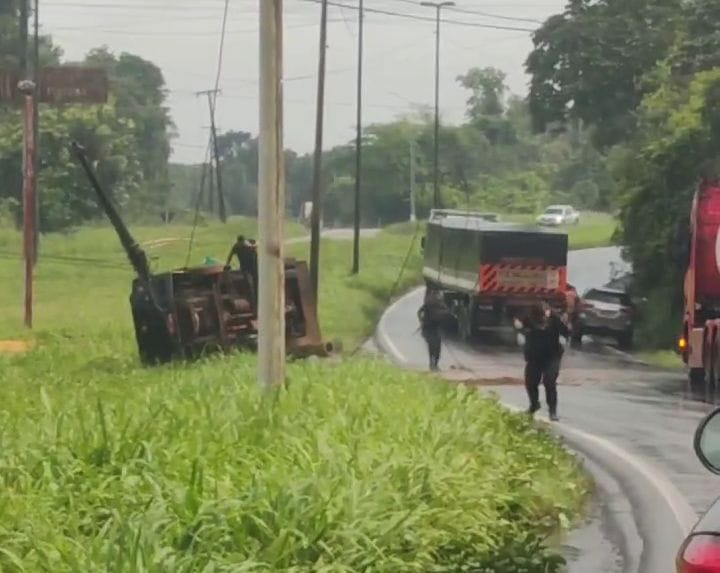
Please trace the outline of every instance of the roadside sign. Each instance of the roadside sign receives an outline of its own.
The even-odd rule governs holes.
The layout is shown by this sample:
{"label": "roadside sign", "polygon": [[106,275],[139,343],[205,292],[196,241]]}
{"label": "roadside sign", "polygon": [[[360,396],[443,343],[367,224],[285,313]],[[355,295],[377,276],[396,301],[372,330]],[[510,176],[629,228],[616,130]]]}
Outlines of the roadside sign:
{"label": "roadside sign", "polygon": [[[106,72],[102,69],[79,66],[60,66],[44,68],[40,71],[38,79],[37,96],[39,103],[58,104],[79,104],[106,103],[108,95],[108,81]],[[21,74],[17,71],[0,70],[0,103],[21,103],[23,95],[17,87],[22,78]]]}
{"label": "roadside sign", "polygon": [[39,75],[38,98],[41,103],[61,104],[78,103],[106,103],[108,95],[108,82],[106,73],[103,69],[75,66],[62,66],[42,69]]}

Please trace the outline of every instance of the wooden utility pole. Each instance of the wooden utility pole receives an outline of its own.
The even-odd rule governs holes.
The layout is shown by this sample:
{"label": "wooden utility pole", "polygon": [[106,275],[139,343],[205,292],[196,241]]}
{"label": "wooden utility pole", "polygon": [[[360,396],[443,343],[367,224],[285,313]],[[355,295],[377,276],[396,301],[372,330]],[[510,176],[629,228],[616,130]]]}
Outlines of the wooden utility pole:
{"label": "wooden utility pole", "polygon": [[326,0],[322,0],[321,9],[320,41],[319,52],[318,79],[316,111],[316,123],[314,161],[311,223],[310,272],[312,285],[316,301],[318,300],[319,268],[320,229],[322,205],[322,158],[323,136],[326,57],[327,17],[328,5]]}
{"label": "wooden utility pole", "polygon": [[20,0],[19,13],[19,46],[18,61],[20,72],[26,77],[23,79],[27,79],[28,69],[28,3],[29,0]]}
{"label": "wooden utility pole", "polygon": [[364,9],[364,0],[359,0],[358,57],[357,84],[357,108],[356,131],[356,166],[354,200],[354,225],[352,274],[358,274],[360,267],[360,199],[362,172],[362,83],[363,53]]}
{"label": "wooden utility pole", "polygon": [[18,83],[18,88],[22,95],[23,103],[23,163],[22,167],[23,175],[22,197],[23,213],[23,233],[24,281],[25,288],[24,297],[24,323],[27,328],[32,328],[33,320],[33,272],[35,260],[36,214],[34,171],[35,161],[35,143],[34,136],[36,132],[34,123],[35,115],[35,94],[36,84],[31,81],[32,75],[29,63],[28,34],[28,0],[21,0],[19,14],[19,38],[20,42],[19,65],[22,80]]}
{"label": "wooden utility pole", "polygon": [[260,0],[260,65],[259,104],[260,120],[258,193],[259,259],[258,350],[258,381],[263,387],[268,388],[284,383],[286,351],[285,336],[285,310],[283,239],[283,224],[285,185],[283,142],[282,46],[282,0]]}
{"label": "wooden utility pole", "polygon": [[[39,175],[40,160],[39,109],[39,102],[37,97],[33,97],[33,137],[35,149],[33,161],[33,169],[34,173],[33,182],[33,188],[35,219],[33,246],[33,265],[37,264],[40,234],[39,229],[39,195],[37,189],[37,183]],[[32,80],[37,87],[39,81],[40,64],[39,49],[40,40],[39,37],[39,0],[35,0],[34,5],[34,21],[32,71]]]}
{"label": "wooden utility pole", "polygon": [[34,164],[35,166],[34,116],[35,84],[28,80],[22,80],[18,86],[24,95],[23,120],[24,145],[23,150],[23,251],[25,262],[24,324],[28,328],[32,328],[33,322],[33,274],[34,264],[36,223],[35,180]]}
{"label": "wooden utility pole", "polygon": [[218,212],[220,220],[225,223],[227,219],[223,188],[222,184],[221,165],[217,140],[217,135],[215,119],[216,99],[219,89],[198,91],[195,95],[206,95],[208,99],[211,135],[211,143],[212,151],[210,165],[211,172],[210,179],[211,183],[209,196],[211,213],[213,210],[213,166],[215,180],[217,184],[218,202]]}
{"label": "wooden utility pole", "polygon": [[413,140],[410,143],[410,209],[410,221],[415,223],[416,219],[415,190],[415,145]]}

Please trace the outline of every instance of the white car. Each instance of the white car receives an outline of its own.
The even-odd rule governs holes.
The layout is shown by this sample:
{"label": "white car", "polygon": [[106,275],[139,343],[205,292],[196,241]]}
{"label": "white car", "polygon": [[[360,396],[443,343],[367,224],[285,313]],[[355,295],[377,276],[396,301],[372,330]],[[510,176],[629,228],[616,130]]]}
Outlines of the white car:
{"label": "white car", "polygon": [[544,213],[537,218],[537,223],[546,226],[557,226],[570,224],[575,225],[579,224],[580,215],[574,208],[568,205],[552,205],[547,207]]}

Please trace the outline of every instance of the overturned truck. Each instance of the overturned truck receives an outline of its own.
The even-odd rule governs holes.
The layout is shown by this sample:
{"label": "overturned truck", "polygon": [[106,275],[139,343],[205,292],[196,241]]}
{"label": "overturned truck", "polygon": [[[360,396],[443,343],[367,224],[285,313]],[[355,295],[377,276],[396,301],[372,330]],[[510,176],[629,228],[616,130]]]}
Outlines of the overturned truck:
{"label": "overturned truck", "polygon": [[567,311],[570,290],[567,281],[568,238],[566,233],[519,224],[499,222],[482,213],[461,213],[444,210],[433,210],[427,226],[427,233],[423,240],[424,256],[423,276],[428,289],[440,292],[455,317],[460,335],[466,339],[479,332],[512,330],[513,318],[523,318],[532,304],[545,301],[559,312]]}
{"label": "overturned truck", "polygon": [[[74,143],[71,148],[83,168],[97,196],[98,201],[114,228],[136,274],[131,286],[130,303],[139,355],[143,364],[150,365],[165,363],[179,359],[194,359],[211,352],[243,348],[254,350],[257,339],[257,311],[252,281],[244,272],[225,269],[222,265],[179,269],[161,273],[151,273],[146,255],[132,236],[97,179],[81,147]],[[333,350],[333,345],[322,341],[317,316],[315,300],[306,263],[292,259],[285,259],[285,300],[286,338],[288,354],[295,357],[326,356]]]}

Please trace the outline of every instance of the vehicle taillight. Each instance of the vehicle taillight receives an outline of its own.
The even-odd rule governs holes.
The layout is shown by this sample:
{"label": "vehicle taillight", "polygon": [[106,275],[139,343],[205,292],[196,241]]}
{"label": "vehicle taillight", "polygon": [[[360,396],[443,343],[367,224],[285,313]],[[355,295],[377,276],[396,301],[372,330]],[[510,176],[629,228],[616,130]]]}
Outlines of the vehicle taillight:
{"label": "vehicle taillight", "polygon": [[677,559],[677,573],[720,573],[720,536],[707,534],[701,534],[690,537],[683,545]]}

